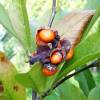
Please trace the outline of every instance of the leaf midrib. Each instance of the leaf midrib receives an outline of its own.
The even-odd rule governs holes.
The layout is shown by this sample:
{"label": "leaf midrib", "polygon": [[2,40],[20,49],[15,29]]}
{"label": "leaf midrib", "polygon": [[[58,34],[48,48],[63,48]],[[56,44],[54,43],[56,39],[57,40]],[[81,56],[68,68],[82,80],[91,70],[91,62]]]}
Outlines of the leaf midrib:
{"label": "leaf midrib", "polygon": [[25,28],[25,40],[28,40],[26,42],[28,46],[28,48],[30,51],[31,53],[32,51],[32,45],[31,34],[29,24],[27,12],[24,0],[19,0],[21,12],[23,17]]}

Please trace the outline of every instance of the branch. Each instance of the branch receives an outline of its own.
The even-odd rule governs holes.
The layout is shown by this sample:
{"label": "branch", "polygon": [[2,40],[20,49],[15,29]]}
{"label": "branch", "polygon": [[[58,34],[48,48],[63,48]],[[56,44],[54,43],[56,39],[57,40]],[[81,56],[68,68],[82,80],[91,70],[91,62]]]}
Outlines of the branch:
{"label": "branch", "polygon": [[34,91],[32,91],[32,100],[36,100],[37,96],[37,93]]}
{"label": "branch", "polygon": [[52,7],[52,13],[49,21],[48,26],[49,27],[51,28],[54,18],[56,14],[56,0],[53,0]]}
{"label": "branch", "polygon": [[64,82],[70,78],[80,73],[81,72],[82,72],[90,68],[95,67],[97,66],[94,66],[98,63],[96,62],[95,62],[91,64],[86,67],[83,68],[78,71],[75,72],[67,76],[66,76],[55,84],[52,88],[52,89],[47,90],[42,96],[42,98],[43,98],[49,95],[51,92],[53,90],[59,86]]}

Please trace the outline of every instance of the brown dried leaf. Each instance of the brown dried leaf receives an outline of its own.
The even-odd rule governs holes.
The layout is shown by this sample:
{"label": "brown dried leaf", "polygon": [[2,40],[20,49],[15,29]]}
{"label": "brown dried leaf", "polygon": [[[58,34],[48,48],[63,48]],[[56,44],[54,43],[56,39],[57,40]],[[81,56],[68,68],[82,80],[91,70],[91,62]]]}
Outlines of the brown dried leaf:
{"label": "brown dried leaf", "polygon": [[72,12],[70,13],[61,20],[54,25],[53,27],[58,30],[59,34],[64,36],[61,37],[65,37],[71,42],[72,46],[75,46],[78,42],[79,44],[79,40],[80,41],[84,30],[87,25],[93,16],[94,15],[94,11],[92,10],[87,10],[83,11],[77,12]]}

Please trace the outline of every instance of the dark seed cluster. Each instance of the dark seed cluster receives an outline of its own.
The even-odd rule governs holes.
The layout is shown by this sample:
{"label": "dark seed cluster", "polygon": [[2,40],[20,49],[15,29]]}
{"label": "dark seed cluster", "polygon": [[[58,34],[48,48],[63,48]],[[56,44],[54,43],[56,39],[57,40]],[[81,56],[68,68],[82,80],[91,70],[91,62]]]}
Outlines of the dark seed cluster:
{"label": "dark seed cluster", "polygon": [[66,60],[66,56],[69,52],[71,48],[71,43],[65,38],[61,39],[61,38],[57,31],[51,30],[52,29],[48,29],[42,28],[44,29],[39,29],[36,34],[36,41],[37,47],[37,51],[30,56],[30,58],[29,62],[31,65],[38,61],[40,61],[43,65],[43,74],[47,76],[49,76],[53,75],[57,72],[57,68],[58,64],[59,64],[63,61]]}

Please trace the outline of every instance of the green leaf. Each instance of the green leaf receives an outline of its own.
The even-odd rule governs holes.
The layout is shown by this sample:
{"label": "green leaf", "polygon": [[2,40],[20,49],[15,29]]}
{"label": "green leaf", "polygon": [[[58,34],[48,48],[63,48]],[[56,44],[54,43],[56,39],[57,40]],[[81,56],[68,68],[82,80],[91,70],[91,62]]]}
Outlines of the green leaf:
{"label": "green leaf", "polygon": [[[82,72],[75,76],[75,78],[79,83],[80,87],[83,91],[86,96],[89,94],[90,90],[94,88],[96,85],[91,72],[88,68],[86,71]],[[77,71],[80,69],[76,70]]]}
{"label": "green leaf", "polygon": [[[26,8],[26,4],[25,0],[11,0],[7,1],[9,5],[6,11],[3,7],[2,5],[1,9],[2,8],[0,12],[2,11],[2,13],[0,16],[1,17],[1,21],[0,22],[3,22],[1,23],[1,24],[5,26],[6,29],[7,27],[7,30],[13,34],[19,41],[20,39],[20,41],[23,45],[23,47],[31,52],[33,51],[35,47],[34,42],[32,38],[32,33],[31,35],[29,24],[27,12]],[[6,19],[7,22],[9,22],[7,25],[6,22],[4,20],[2,21],[2,19]],[[2,14],[3,16],[1,16]]]}
{"label": "green leaf", "polygon": [[88,99],[89,100],[100,100],[100,85],[96,86],[94,89],[93,88],[89,94]]}
{"label": "green leaf", "polygon": [[[52,85],[56,77],[59,72],[58,70],[58,73],[52,76],[46,77],[48,76],[44,76],[42,72],[42,67],[44,66],[40,65],[42,64],[38,62],[34,64],[31,69],[28,73],[20,74],[16,75],[16,80],[21,84],[26,87],[31,88],[32,88],[40,94],[40,95],[47,91],[47,89],[49,89]],[[58,67],[59,71],[62,67],[63,65],[63,63],[59,65]]]}
{"label": "green leaf", "polygon": [[[13,65],[11,65],[13,64],[9,62],[3,53],[0,52],[0,100],[26,100],[26,93],[25,88],[18,83],[17,83],[15,79],[15,74],[16,76],[17,72]],[[2,88],[4,89],[1,89]]]}
{"label": "green leaf", "polygon": [[[85,95],[89,95],[87,94],[89,93],[91,89],[95,87],[95,82],[91,73],[88,69],[87,71],[85,71],[75,76],[76,80],[78,80],[79,83],[81,88],[85,94]],[[83,38],[82,36],[83,40],[84,40],[86,36],[89,36],[87,35],[93,26],[96,21],[100,15],[100,7],[96,8],[98,7],[97,6],[97,4],[98,0],[96,0],[91,3],[90,4],[90,0],[87,2],[87,7],[85,8],[89,7],[91,9],[98,9],[96,10],[95,14],[92,19],[88,25],[85,29],[84,33],[83,34]],[[98,4],[99,6],[99,2]]]}
{"label": "green leaf", "polygon": [[99,4],[100,6],[100,1],[98,0],[92,0],[92,3],[91,0],[87,0],[87,2],[85,6],[84,5],[84,9],[94,9],[95,10],[96,9]]}
{"label": "green leaf", "polygon": [[100,66],[97,70],[99,71],[97,73],[93,73],[94,81],[95,79],[96,84],[100,84],[100,71],[98,69],[100,68]]}
{"label": "green leaf", "polygon": [[[44,99],[45,100],[56,100],[57,97],[58,99],[59,100],[67,100],[65,99],[72,100],[86,100],[86,98],[84,94],[81,90],[81,89],[72,84],[68,81],[65,82],[60,86],[56,89],[54,90],[56,91],[52,91],[54,92],[49,96]],[[53,94],[55,93],[56,95]]]}
{"label": "green leaf", "polygon": [[8,31],[14,35],[15,33],[15,32],[12,25],[11,21],[7,12],[1,4],[0,5],[0,24],[2,24]]}
{"label": "green leaf", "polygon": [[100,14],[100,6],[99,4],[98,8],[97,8],[95,13],[87,27],[85,29],[83,34],[83,38],[82,36],[83,40],[84,40],[85,37],[89,35],[87,35],[91,29],[98,18],[99,18]]}
{"label": "green leaf", "polygon": [[45,97],[43,100],[61,100],[60,95],[60,94],[57,90],[57,89],[53,91],[50,95],[50,96]]}
{"label": "green leaf", "polygon": [[70,62],[66,62],[63,67],[60,73],[61,74],[59,74],[57,79],[59,79],[67,74],[76,68],[80,67],[81,65],[81,67],[87,63],[88,62],[95,59],[96,58],[100,56],[100,46],[99,48],[100,40],[100,34],[98,33],[94,33],[96,34],[92,34],[92,35],[88,37],[75,48],[74,55],[71,61]]}

